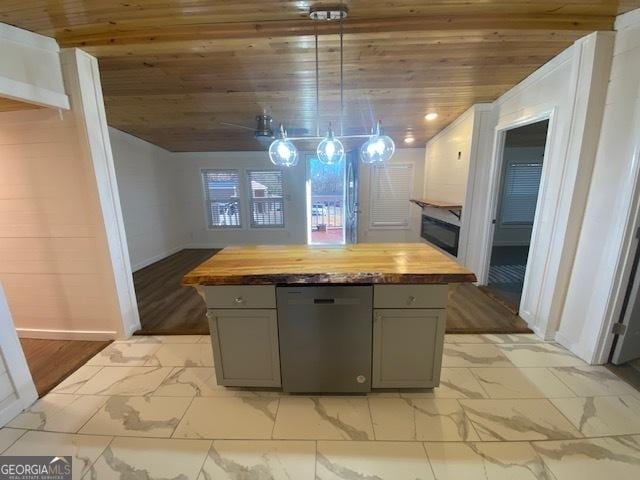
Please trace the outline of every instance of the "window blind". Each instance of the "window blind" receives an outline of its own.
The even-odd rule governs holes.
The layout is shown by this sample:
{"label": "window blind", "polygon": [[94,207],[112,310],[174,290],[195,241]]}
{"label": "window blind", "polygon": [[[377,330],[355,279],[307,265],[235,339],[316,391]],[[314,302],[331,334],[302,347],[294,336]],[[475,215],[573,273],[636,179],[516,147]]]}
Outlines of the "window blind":
{"label": "window blind", "polygon": [[372,173],[370,212],[370,227],[375,228],[405,228],[409,226],[410,210],[410,199],[413,183],[413,164],[396,164],[392,165],[374,165]]}
{"label": "window blind", "polygon": [[504,187],[504,191],[501,212],[501,224],[523,224],[532,225],[534,220],[538,193],[542,171],[542,163],[510,163],[507,167],[505,174]]}
{"label": "window blind", "polygon": [[207,219],[209,228],[239,228],[241,224],[239,172],[236,170],[203,170],[202,175],[204,188],[207,213]]}
{"label": "window blind", "polygon": [[251,216],[251,227],[284,227],[283,175],[281,171],[277,170],[269,170],[265,171],[248,171],[249,186],[249,197]]}

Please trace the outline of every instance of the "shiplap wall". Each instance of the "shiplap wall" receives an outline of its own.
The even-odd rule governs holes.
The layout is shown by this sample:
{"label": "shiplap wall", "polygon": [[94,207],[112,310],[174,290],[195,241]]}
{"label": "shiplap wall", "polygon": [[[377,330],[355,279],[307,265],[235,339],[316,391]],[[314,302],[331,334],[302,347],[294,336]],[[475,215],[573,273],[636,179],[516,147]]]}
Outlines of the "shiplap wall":
{"label": "shiplap wall", "polygon": [[117,177],[120,200],[123,207],[123,214],[131,265],[134,271],[180,250],[190,243],[187,222],[188,217],[186,202],[180,185],[181,167],[184,163],[174,159],[173,153],[113,128],[109,128],[109,133]]}
{"label": "shiplap wall", "polygon": [[[629,227],[637,223],[638,193],[633,193],[639,188],[640,132],[640,9],[618,17],[613,60],[595,165],[569,286],[557,338],[587,361],[601,363],[607,360],[612,338],[608,326],[619,316],[625,285],[622,273],[626,267],[627,278],[633,257],[629,253],[634,233]],[[608,337],[608,346],[600,341]]]}
{"label": "shiplap wall", "polygon": [[0,22],[0,96],[51,107],[69,108],[69,102],[65,90],[59,56],[59,47],[54,39],[23,30]]}
{"label": "shiplap wall", "polygon": [[104,241],[99,231],[101,215],[92,181],[93,171],[84,151],[75,117],[72,112],[60,113],[54,110],[42,109],[29,111],[0,113],[0,280],[4,284],[16,327],[23,333],[30,331],[90,332],[115,334],[113,319],[119,317],[113,295],[113,285],[108,271],[110,264],[105,260]]}

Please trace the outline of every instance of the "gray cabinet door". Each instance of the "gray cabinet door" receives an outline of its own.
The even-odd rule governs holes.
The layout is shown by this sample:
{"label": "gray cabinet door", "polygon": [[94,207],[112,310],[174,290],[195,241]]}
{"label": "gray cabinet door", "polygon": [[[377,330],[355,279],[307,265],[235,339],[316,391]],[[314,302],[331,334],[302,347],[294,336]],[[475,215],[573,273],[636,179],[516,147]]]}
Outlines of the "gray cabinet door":
{"label": "gray cabinet door", "polygon": [[372,388],[432,388],[439,385],[444,338],[446,311],[442,309],[374,309]]}
{"label": "gray cabinet door", "polygon": [[234,310],[219,310],[211,309],[208,313],[217,381],[219,385],[233,386],[280,387],[281,383],[277,320],[276,310],[258,309]]}

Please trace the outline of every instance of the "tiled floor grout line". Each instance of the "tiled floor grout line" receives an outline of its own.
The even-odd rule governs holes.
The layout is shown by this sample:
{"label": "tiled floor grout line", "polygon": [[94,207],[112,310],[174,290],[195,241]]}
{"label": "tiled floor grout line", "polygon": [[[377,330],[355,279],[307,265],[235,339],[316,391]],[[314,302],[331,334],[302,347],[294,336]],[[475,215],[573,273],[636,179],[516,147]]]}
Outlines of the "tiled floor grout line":
{"label": "tiled floor grout line", "polygon": [[280,398],[278,398],[278,400],[276,408],[276,412],[274,416],[274,419],[271,431],[270,438],[273,439],[273,437],[277,420],[280,407]]}
{"label": "tiled floor grout line", "polygon": [[557,375],[553,369],[559,367],[549,367],[548,369],[555,378],[556,378],[572,392],[579,398],[588,398],[586,397],[580,396],[578,393],[559,376]]}
{"label": "tiled floor grout line", "polygon": [[[199,479],[203,473],[204,467],[206,464],[209,457],[209,455],[214,446],[214,444],[215,440],[211,440],[209,444],[209,448],[208,448],[197,474],[196,479]],[[205,474],[204,478],[208,478]]]}
{"label": "tiled floor grout line", "polygon": [[[253,441],[266,442],[313,442],[323,441],[332,442],[356,442],[355,440],[341,438],[329,439],[287,438],[213,438],[191,437],[178,438],[170,437],[155,437],[131,435],[104,434],[92,433],[51,431],[34,429],[9,427],[2,427],[14,430],[22,430],[28,432],[96,437],[130,438],[151,440],[194,441],[192,440],[211,441],[228,441],[249,442]],[[416,443],[439,444],[465,444],[469,443],[473,444],[480,443],[487,444],[510,443],[528,443],[557,442],[580,441],[613,438],[635,437],[640,436],[640,432],[636,433],[585,436],[583,437],[528,440],[424,440],[408,439],[410,440],[362,440],[357,442],[370,443]]]}
{"label": "tiled floor grout line", "polygon": [[176,431],[182,422],[187,413],[193,404],[195,400],[198,397],[194,396],[193,396],[191,400],[183,412],[179,420],[171,433],[168,438],[174,439],[175,437],[174,436]]}
{"label": "tiled floor grout line", "polygon": [[367,408],[369,413],[369,417],[371,424],[372,431],[374,440],[377,440],[376,435],[375,422],[374,424],[373,416],[370,403],[370,397],[366,397],[367,403]]}
{"label": "tiled floor grout line", "polygon": [[582,434],[582,438],[586,438],[584,434],[579,428],[579,427],[575,425],[550,399],[546,399],[553,409],[554,409],[571,425],[581,436]]}
{"label": "tiled floor grout line", "polygon": [[12,441],[7,447],[2,450],[0,450],[0,455],[1,455],[17,442],[20,438],[26,434],[29,430],[23,429],[17,429],[9,427],[0,427],[0,430],[7,428],[14,430],[23,430],[21,434]]}
{"label": "tiled floor grout line", "polygon": [[112,443],[114,442],[117,437],[113,436],[112,437],[112,438],[102,450],[99,455],[97,455],[95,459],[87,469],[81,480],[84,480],[85,476],[93,469],[95,465],[103,456],[106,450],[111,447]]}
{"label": "tiled floor grout line", "polygon": [[[464,406],[461,402],[460,399],[456,399],[460,409],[461,409],[464,417],[468,423],[470,427],[477,437],[477,438],[481,440],[482,438],[478,432],[472,420],[469,416]],[[463,442],[467,442],[467,440],[462,440]]]}
{"label": "tiled floor grout line", "polygon": [[473,368],[469,368],[469,370],[472,376],[477,382],[480,387],[486,396],[487,400],[492,398],[488,391],[487,391],[483,385],[483,381],[474,373]]}
{"label": "tiled floor grout line", "polygon": [[81,430],[99,413],[109,400],[109,396],[98,408],[74,433],[78,433]]}
{"label": "tiled floor grout line", "polygon": [[428,452],[426,445],[426,442],[420,442],[422,443],[422,447],[425,454],[426,459],[433,476],[434,479],[437,479],[437,476],[429,455]]}

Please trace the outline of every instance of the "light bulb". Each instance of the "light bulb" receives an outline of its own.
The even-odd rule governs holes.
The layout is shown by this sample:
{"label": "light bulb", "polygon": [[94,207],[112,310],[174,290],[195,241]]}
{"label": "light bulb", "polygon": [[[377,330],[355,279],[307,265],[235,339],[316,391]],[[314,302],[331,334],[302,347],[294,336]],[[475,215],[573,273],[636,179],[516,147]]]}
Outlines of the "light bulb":
{"label": "light bulb", "polygon": [[272,163],[277,166],[294,167],[298,161],[298,153],[297,149],[293,143],[287,139],[285,128],[281,125],[280,129],[282,138],[276,139],[270,144],[269,151],[269,157]]}
{"label": "light bulb", "polygon": [[337,164],[343,160],[345,154],[343,145],[341,141],[334,137],[332,129],[330,124],[327,136],[320,142],[317,148],[317,155],[319,160],[323,163],[329,165]]}
{"label": "light bulb", "polygon": [[360,156],[363,163],[372,164],[370,163],[384,162],[390,159],[395,151],[395,144],[392,139],[381,132],[381,124],[378,122],[374,131],[370,138],[363,144],[360,150]]}

